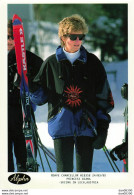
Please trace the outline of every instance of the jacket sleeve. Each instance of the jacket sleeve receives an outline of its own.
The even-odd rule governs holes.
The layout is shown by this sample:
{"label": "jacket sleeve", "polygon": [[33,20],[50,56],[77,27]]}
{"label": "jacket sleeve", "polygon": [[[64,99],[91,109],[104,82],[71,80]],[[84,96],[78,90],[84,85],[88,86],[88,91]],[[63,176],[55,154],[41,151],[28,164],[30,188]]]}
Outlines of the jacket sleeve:
{"label": "jacket sleeve", "polygon": [[46,84],[47,86],[46,79],[46,66],[47,66],[46,62],[43,62],[38,72],[35,76],[36,77],[32,78],[31,86],[30,91],[30,98],[33,103],[37,105],[42,105],[46,103],[47,101],[47,91]]}
{"label": "jacket sleeve", "polygon": [[43,62],[43,60],[38,56],[31,52],[27,50],[26,53],[27,63],[28,73],[30,73],[32,77],[35,77],[39,70]]}
{"label": "jacket sleeve", "polygon": [[39,87],[37,82],[37,84],[33,83],[33,80],[37,73],[38,73],[43,62],[43,60],[38,56],[31,52],[27,50],[26,52],[27,62],[27,71],[28,83],[29,91],[32,92],[36,91],[40,86]]}
{"label": "jacket sleeve", "polygon": [[96,70],[97,68],[96,75],[96,92],[97,108],[97,119],[99,120],[103,119],[105,120],[109,120],[110,123],[110,116],[108,114],[114,107],[114,102],[112,94],[109,83],[107,77],[106,72],[104,68],[102,63],[101,63],[98,58],[97,61],[97,66]]}
{"label": "jacket sleeve", "polygon": [[40,86],[40,88],[33,92],[30,92],[30,98],[33,103],[40,106],[41,105],[45,104],[47,101],[47,96],[42,88]]}

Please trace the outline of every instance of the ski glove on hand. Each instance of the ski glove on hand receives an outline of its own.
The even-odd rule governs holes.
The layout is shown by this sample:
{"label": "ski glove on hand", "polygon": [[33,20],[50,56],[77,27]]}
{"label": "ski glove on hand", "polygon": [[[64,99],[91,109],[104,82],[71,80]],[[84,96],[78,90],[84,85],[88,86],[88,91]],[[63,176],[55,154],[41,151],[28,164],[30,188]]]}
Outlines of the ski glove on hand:
{"label": "ski glove on hand", "polygon": [[122,160],[126,158],[128,158],[128,144],[126,141],[125,143],[121,143],[123,144],[117,146],[110,151],[110,155],[112,159],[116,161],[118,159],[114,156],[114,152],[120,160]]}
{"label": "ski glove on hand", "polygon": [[106,142],[108,131],[109,126],[109,122],[110,121],[106,120],[101,119],[103,120],[98,120],[97,132],[98,134],[93,143],[93,148],[95,149],[99,149],[103,148]]}

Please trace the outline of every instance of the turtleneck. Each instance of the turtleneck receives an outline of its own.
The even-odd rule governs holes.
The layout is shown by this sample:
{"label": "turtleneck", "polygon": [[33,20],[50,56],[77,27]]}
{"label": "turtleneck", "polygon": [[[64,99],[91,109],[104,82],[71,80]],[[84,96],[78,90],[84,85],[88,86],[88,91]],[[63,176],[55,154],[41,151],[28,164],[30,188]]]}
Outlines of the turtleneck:
{"label": "turtleneck", "polygon": [[65,51],[64,47],[63,50],[68,60],[73,64],[74,61],[79,58],[80,54],[80,50],[78,50],[78,51],[74,53],[70,53],[66,51]]}

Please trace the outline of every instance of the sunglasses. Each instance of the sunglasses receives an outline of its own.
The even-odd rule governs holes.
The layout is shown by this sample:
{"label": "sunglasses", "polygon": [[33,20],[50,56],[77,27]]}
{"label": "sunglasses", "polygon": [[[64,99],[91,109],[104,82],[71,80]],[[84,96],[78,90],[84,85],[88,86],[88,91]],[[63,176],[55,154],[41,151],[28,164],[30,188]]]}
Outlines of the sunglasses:
{"label": "sunglasses", "polygon": [[75,41],[77,38],[78,36],[79,40],[83,40],[85,38],[85,34],[66,34],[68,35],[63,35],[70,38],[70,40]]}
{"label": "sunglasses", "polygon": [[12,38],[10,39],[14,40],[14,37],[12,35],[8,35],[8,39]]}

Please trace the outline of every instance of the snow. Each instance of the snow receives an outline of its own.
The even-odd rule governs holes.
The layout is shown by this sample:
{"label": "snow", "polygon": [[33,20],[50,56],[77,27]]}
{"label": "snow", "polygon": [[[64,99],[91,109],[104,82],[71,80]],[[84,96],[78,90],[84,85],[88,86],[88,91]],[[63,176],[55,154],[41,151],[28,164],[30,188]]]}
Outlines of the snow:
{"label": "snow", "polygon": [[114,29],[114,31],[118,29],[118,26],[121,26],[122,22],[123,21],[119,18],[115,20],[111,19],[106,16],[100,16],[95,22],[98,28],[101,30],[105,31],[107,33],[111,33]]}
{"label": "snow", "polygon": [[40,122],[42,123],[37,123],[37,124],[39,135],[43,144],[47,147],[51,149],[53,149],[53,142],[52,138],[48,135],[48,126],[46,122]]}

